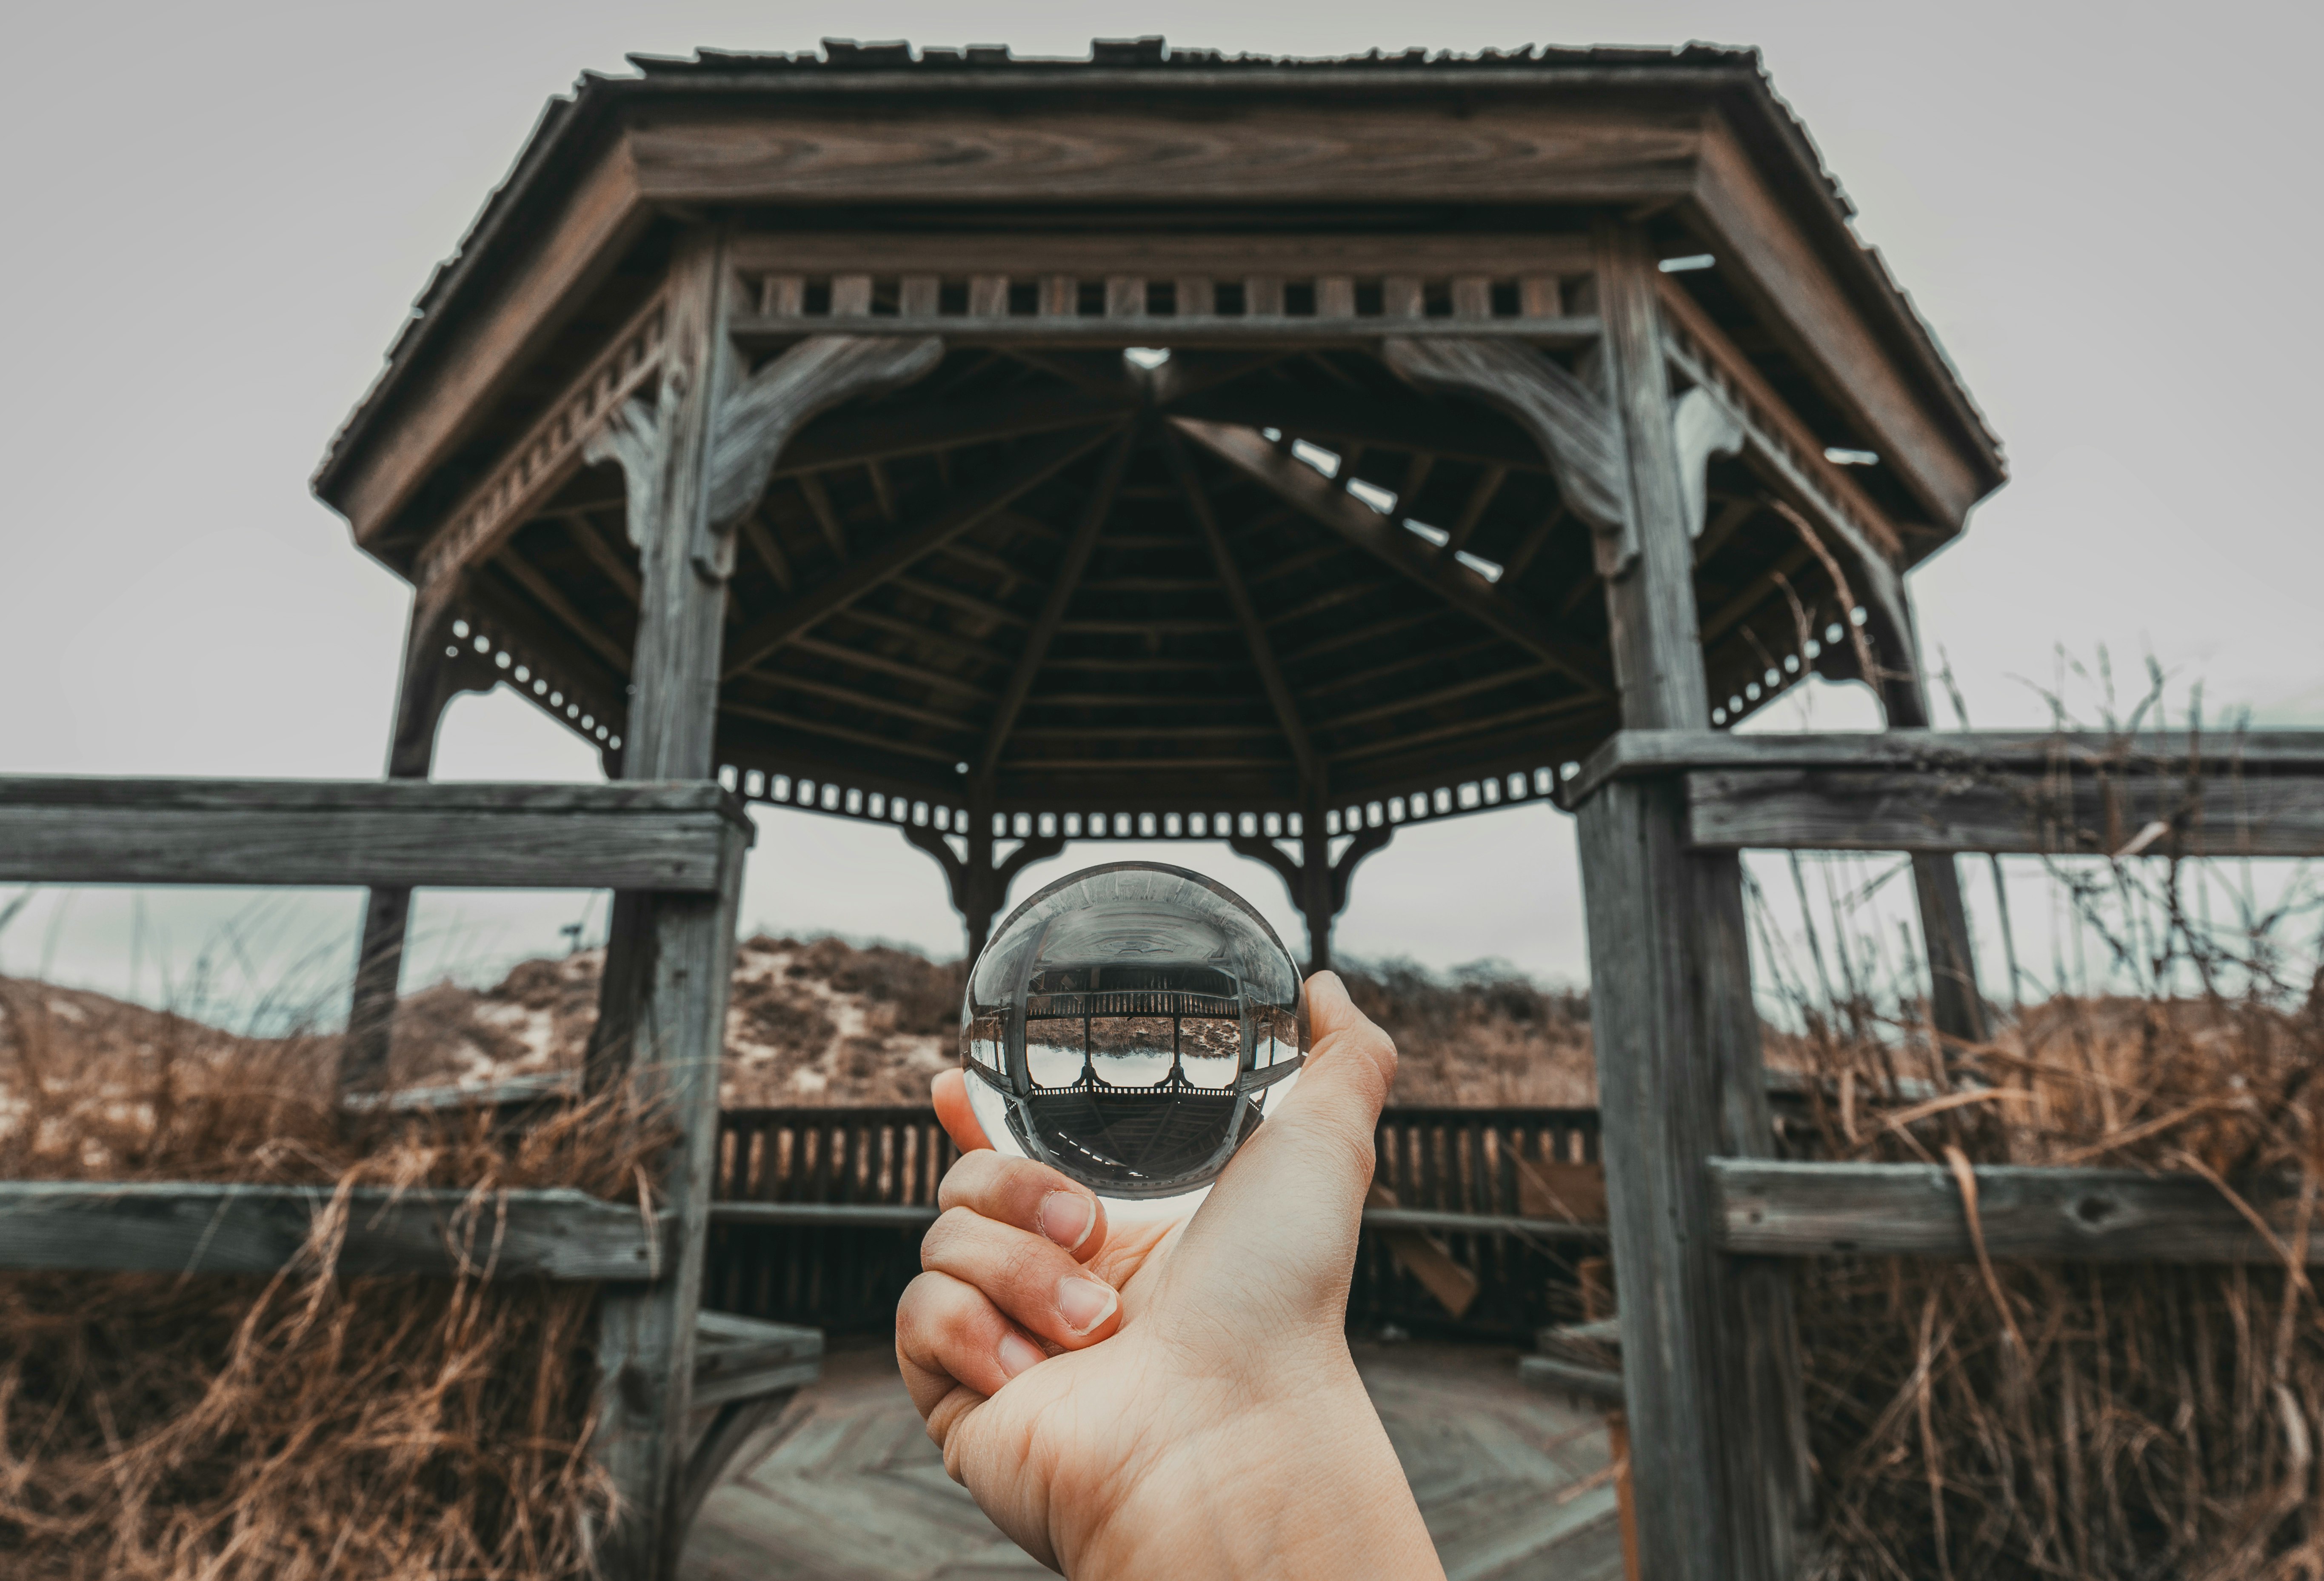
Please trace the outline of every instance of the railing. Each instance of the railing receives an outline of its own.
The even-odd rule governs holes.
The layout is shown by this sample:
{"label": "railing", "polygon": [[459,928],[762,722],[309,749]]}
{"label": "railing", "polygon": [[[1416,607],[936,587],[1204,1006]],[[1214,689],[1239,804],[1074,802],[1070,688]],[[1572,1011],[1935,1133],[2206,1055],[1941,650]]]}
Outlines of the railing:
{"label": "railing", "polygon": [[[928,1108],[828,1108],[729,1110],[722,1118],[704,1301],[722,1310],[836,1329],[878,1329],[890,1322],[904,1286],[919,1271],[918,1238],[935,1216],[936,1186],[957,1153]],[[1549,1320],[1553,1287],[1571,1280],[1571,1260],[1596,1249],[1602,1234],[1592,1227],[1544,1220],[1520,1188],[1519,1164],[1595,1161],[1596,1112],[1585,1109],[1389,1109],[1379,1127],[1377,1182],[1393,1194],[1395,1206],[1368,1210],[1350,1304],[1350,1322],[1365,1328],[1390,1322],[1414,1332],[1514,1338]],[[1477,1282],[1476,1299],[1458,1319],[1402,1264],[1388,1237],[1397,1233],[1434,1234],[1445,1253]]]}
{"label": "railing", "polygon": [[[349,1273],[526,1277],[597,1282],[598,1395],[592,1449],[619,1492],[623,1513],[597,1537],[600,1574],[611,1581],[658,1577],[693,1500],[750,1419],[748,1391],[794,1386],[821,1344],[811,1333],[737,1334],[716,1326],[697,1347],[697,1268],[707,1202],[682,1188],[687,1154],[713,1140],[717,1055],[733,945],[733,910],[752,827],[739,800],[713,782],[567,785],[0,778],[0,879],[51,883],[250,884],[273,886],[606,888],[636,897],[629,947],[653,962],[619,1007],[635,1049],[623,1073],[661,1107],[673,1130],[656,1218],[567,1189],[510,1189],[476,1201],[461,1191],[355,1192],[340,1263]],[[158,1183],[0,1181],[0,1268],[263,1274],[285,1267],[310,1244],[313,1222],[334,1203],[329,1188]],[[715,1419],[704,1430],[690,1408],[696,1363],[712,1364]]]}

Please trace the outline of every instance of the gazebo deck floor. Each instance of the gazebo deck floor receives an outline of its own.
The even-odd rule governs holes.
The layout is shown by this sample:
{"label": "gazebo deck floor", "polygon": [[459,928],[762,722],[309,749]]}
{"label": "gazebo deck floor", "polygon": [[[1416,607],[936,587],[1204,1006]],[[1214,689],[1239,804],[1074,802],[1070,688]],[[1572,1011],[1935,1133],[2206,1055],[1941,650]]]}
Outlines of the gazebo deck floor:
{"label": "gazebo deck floor", "polygon": [[[700,1510],[680,1570],[682,1581],[938,1581],[1050,1576],[1000,1533],[944,1471],[882,1345],[843,1342],[827,1355],[822,1382],[802,1393],[767,1437],[771,1453],[746,1453]],[[1605,1429],[1597,1413],[1517,1386],[1514,1349],[1469,1345],[1365,1342],[1355,1345],[1356,1358],[1452,1581],[1507,1581],[1554,1575],[1561,1581],[1620,1581],[1622,1563]]]}

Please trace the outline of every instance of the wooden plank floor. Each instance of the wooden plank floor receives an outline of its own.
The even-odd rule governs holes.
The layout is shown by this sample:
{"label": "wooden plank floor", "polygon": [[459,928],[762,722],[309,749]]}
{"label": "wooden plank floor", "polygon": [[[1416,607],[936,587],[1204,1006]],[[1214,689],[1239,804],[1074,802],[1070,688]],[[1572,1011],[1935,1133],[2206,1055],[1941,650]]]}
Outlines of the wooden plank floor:
{"label": "wooden plank floor", "polygon": [[[997,1531],[944,1469],[904,1391],[886,1347],[841,1341],[826,1357],[823,1382],[802,1395],[761,1441],[773,1448],[747,1451],[702,1507],[681,1567],[682,1581],[944,1581],[1050,1576]],[[1514,1349],[1406,1342],[1358,1344],[1355,1355],[1452,1581],[1620,1581],[1622,1569],[1605,1434],[1599,1416],[1519,1385]]]}

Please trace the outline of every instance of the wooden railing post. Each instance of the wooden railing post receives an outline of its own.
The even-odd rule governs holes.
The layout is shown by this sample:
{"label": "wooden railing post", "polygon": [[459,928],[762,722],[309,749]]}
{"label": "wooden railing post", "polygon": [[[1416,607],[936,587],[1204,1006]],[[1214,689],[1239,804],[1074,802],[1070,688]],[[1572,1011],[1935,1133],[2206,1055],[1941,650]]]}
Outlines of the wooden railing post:
{"label": "wooden railing post", "polygon": [[[1716,1155],[1762,1156],[1773,1146],[1750,982],[1738,857],[1689,851],[1682,776],[1611,781],[1581,806],[1579,821],[1591,974],[1592,1018],[1643,1573],[1660,1581],[1778,1581],[1794,1574],[1804,1463],[1796,1341],[1787,1274],[1779,1265],[1734,1265],[1718,1251],[1707,1160]],[[1627,727],[1702,729],[1709,711],[1692,585],[1692,540],[1660,335],[1655,255],[1637,227],[1609,219],[1599,225],[1596,285],[1605,332],[1603,367],[1625,456],[1632,557],[1610,569],[1608,600],[1623,722]]]}
{"label": "wooden railing post", "polygon": [[[408,933],[411,891],[406,887],[369,890],[336,1086],[341,1096],[376,1088],[385,1079],[392,1053],[392,1026]],[[455,645],[448,599],[432,599],[418,594],[409,619],[386,774],[391,779],[427,779],[431,770],[436,738],[444,711],[461,689],[467,660],[445,652]]]}

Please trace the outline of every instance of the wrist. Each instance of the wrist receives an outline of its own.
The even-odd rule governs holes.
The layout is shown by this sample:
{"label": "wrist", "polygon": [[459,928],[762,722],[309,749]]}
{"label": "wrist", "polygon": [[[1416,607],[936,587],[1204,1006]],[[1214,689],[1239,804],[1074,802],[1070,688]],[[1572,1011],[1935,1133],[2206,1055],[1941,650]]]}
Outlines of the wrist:
{"label": "wrist", "polygon": [[1240,1403],[1197,1430],[1181,1432],[1103,1505],[1104,1514],[1065,1561],[1066,1576],[1119,1581],[1182,1581],[1182,1577],[1379,1577],[1381,1581],[1435,1581],[1443,1575],[1394,1451],[1345,1351],[1337,1368]]}

